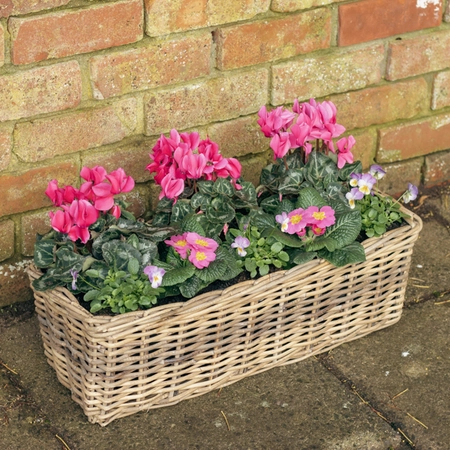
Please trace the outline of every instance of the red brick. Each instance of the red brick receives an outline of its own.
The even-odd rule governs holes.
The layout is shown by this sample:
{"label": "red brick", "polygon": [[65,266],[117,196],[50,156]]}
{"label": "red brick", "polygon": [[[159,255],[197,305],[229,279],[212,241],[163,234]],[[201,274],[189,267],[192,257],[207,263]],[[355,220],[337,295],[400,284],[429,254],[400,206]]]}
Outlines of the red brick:
{"label": "red brick", "polygon": [[225,2],[221,0],[144,0],[146,15],[146,33],[150,36],[157,36],[187,30],[213,26],[228,23],[251,19],[256,15],[268,11],[270,4],[270,0],[228,0]]}
{"label": "red brick", "polygon": [[95,153],[89,152],[82,156],[82,166],[92,167],[99,165],[103,166],[108,172],[116,169],[120,167],[124,169],[127,174],[132,176],[136,182],[144,182],[148,181],[152,178],[146,167],[150,162],[149,154],[157,139],[143,139],[141,137],[138,141],[122,145],[119,147],[111,150]]}
{"label": "red brick", "polygon": [[365,130],[363,131],[351,131],[345,134],[348,135],[353,135],[356,141],[355,145],[352,150],[354,157],[355,161],[357,160],[361,161],[364,169],[368,169],[373,162],[376,150],[377,138],[376,132],[372,130]]}
{"label": "red brick", "polygon": [[299,10],[306,9],[319,6],[328,5],[333,3],[337,3],[346,0],[272,0],[271,9],[277,12],[291,12]]}
{"label": "red brick", "polygon": [[441,72],[435,75],[434,80],[433,86],[432,109],[437,109],[445,107],[450,105],[450,71],[444,71],[446,72]]}
{"label": "red brick", "polygon": [[427,112],[429,108],[430,101],[428,91],[428,84],[424,78],[418,78],[413,80],[395,83],[334,96],[330,98],[336,105],[338,113],[337,116],[338,122],[342,124],[348,129],[361,128],[376,124],[381,124],[391,122],[400,119],[408,119]]}
{"label": "red brick", "polygon": [[449,68],[450,42],[450,31],[441,31],[425,35],[390,43],[388,65],[386,78],[390,80],[394,80]]}
{"label": "red brick", "polygon": [[424,183],[426,186],[430,186],[446,182],[450,179],[450,152],[442,152],[435,154],[426,156],[425,159]]}
{"label": "red brick", "polygon": [[0,192],[2,192],[2,201],[0,207],[0,217],[34,210],[50,205],[51,203],[44,193],[50,180],[57,179],[61,185],[78,183],[80,170],[79,165],[69,161],[70,162],[58,162],[51,166],[31,169],[26,172],[18,174],[12,174],[0,176]]}
{"label": "red brick", "polygon": [[379,130],[379,149],[377,155],[377,160],[381,162],[386,161],[396,161],[415,157],[450,148],[450,114],[446,114],[435,116],[424,120]]}
{"label": "red brick", "polygon": [[339,6],[339,32],[338,39],[340,47],[387,37],[441,25],[442,7],[442,0],[423,1],[401,0],[362,0],[360,1]]}
{"label": "red brick", "polygon": [[1,127],[0,130],[0,172],[4,170],[8,167],[11,157],[12,137],[12,128]]}
{"label": "red brick", "polygon": [[90,64],[94,98],[101,99],[127,93],[190,80],[210,73],[210,58],[212,42],[211,32],[205,32],[195,35],[157,42],[151,42],[147,47],[93,57]]}
{"label": "red brick", "polygon": [[0,221],[0,262],[5,260],[11,257],[14,253],[15,238],[14,235],[14,222],[11,220]]}
{"label": "red brick", "polygon": [[205,81],[147,94],[144,98],[146,129],[146,135],[153,135],[168,131],[172,128],[185,129],[190,127],[208,124],[217,121],[226,120],[253,113],[259,110],[261,106],[267,103],[268,97],[268,73],[266,69],[259,69],[236,74],[229,74],[225,77],[214,78]]}
{"label": "red brick", "polygon": [[24,14],[41,11],[47,9],[54,8],[68,4],[71,0],[35,0],[31,2],[28,0],[2,0],[0,4],[0,17],[7,17],[11,15],[17,15]]}
{"label": "red brick", "polygon": [[272,105],[277,105],[285,103],[291,103],[295,98],[306,99],[313,97],[321,97],[326,95],[364,88],[369,85],[378,83],[382,77],[382,70],[384,58],[384,45],[377,45],[351,51],[337,52],[323,56],[307,57],[294,61],[284,62],[273,66],[272,72],[273,76]]}
{"label": "red brick", "polygon": [[98,108],[71,113],[53,118],[35,120],[31,122],[18,123],[15,128],[14,135],[14,152],[22,159],[27,162],[33,162],[52,158],[59,155],[63,155],[85,150],[120,141],[133,133],[137,125],[137,117],[136,113],[137,99],[130,98],[102,108]]}
{"label": "red brick", "polygon": [[207,133],[211,140],[217,143],[222,154],[226,157],[240,157],[249,154],[261,153],[269,149],[269,141],[261,131],[257,121],[258,117],[256,115],[214,124],[208,127]]}
{"label": "red brick", "polygon": [[220,29],[217,34],[217,55],[218,67],[223,70],[263,63],[269,61],[288,58],[320,49],[329,47],[331,38],[331,12],[323,8],[279,19],[275,19],[256,22]]}
{"label": "red brick", "polygon": [[408,161],[404,161],[393,164],[383,165],[383,169],[387,172],[385,177],[377,183],[377,187],[383,192],[397,197],[405,192],[408,187],[408,183],[411,183],[417,186],[419,186],[421,182],[423,165],[423,158],[416,158]]}
{"label": "red brick", "polygon": [[50,219],[47,211],[40,211],[35,213],[24,215],[21,220],[21,252],[23,256],[33,256],[34,252],[34,245],[36,241],[36,234],[44,234],[51,230]]}
{"label": "red brick", "polygon": [[119,2],[101,5],[75,11],[70,10],[23,18],[9,18],[9,25],[12,41],[12,64],[26,64],[53,58],[59,58],[71,55],[90,52],[135,42],[143,38],[143,8],[141,0],[127,0]]}
{"label": "red brick", "polygon": [[80,103],[82,94],[81,70],[77,61],[70,61],[44,67],[40,67],[25,71],[21,71],[10,75],[0,76],[0,121],[12,120],[52,112],[59,111],[75,107]]}

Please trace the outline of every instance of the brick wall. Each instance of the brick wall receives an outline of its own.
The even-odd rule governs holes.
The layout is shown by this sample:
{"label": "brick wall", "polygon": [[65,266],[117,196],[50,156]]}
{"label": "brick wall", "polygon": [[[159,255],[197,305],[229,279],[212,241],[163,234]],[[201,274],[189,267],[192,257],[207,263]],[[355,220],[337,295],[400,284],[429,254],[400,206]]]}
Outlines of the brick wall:
{"label": "brick wall", "polygon": [[109,171],[121,166],[139,182],[129,198],[138,214],[154,205],[157,192],[145,168],[149,151],[160,134],[173,128],[195,130],[219,142],[224,156],[238,156],[243,163],[245,177],[256,182],[259,171],[269,159],[268,142],[258,131],[255,117],[261,105],[291,105],[295,97],[305,101],[311,97],[333,100],[338,107],[338,119],[357,139],[356,153],[366,167],[375,160],[390,169],[388,190],[398,193],[408,181],[430,185],[450,178],[450,0],[226,0],[0,0],[0,231],[0,306],[31,298],[23,270],[24,261],[32,255],[35,233],[47,231],[50,203],[43,193],[49,179],[57,178],[62,183],[79,183],[77,175],[83,165],[103,164]]}

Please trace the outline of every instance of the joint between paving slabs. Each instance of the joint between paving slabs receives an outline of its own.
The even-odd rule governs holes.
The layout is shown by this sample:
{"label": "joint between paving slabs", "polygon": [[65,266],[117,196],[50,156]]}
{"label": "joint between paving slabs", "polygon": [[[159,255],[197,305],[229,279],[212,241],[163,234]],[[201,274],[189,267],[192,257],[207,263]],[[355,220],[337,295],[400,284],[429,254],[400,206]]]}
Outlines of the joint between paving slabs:
{"label": "joint between paving slabs", "polygon": [[0,424],[7,425],[9,424],[8,410],[19,408],[21,404],[26,404],[28,408],[32,411],[35,416],[39,416],[42,421],[42,426],[46,428],[64,447],[65,450],[75,450],[75,447],[70,447],[62,437],[66,434],[60,430],[57,430],[50,422],[45,414],[25,387],[18,372],[10,367],[0,358],[0,370],[7,381],[16,392],[17,398],[8,404],[0,407]]}
{"label": "joint between paving slabs", "polygon": [[316,360],[333,375],[352,393],[359,398],[359,400],[369,408],[371,412],[375,414],[389,425],[392,429],[400,434],[403,442],[410,448],[415,449],[417,448],[414,442],[410,439],[405,431],[402,431],[407,428],[404,424],[396,422],[390,418],[388,414],[372,401],[368,401],[361,389],[341,371],[332,360],[328,352],[321,355],[315,356]]}

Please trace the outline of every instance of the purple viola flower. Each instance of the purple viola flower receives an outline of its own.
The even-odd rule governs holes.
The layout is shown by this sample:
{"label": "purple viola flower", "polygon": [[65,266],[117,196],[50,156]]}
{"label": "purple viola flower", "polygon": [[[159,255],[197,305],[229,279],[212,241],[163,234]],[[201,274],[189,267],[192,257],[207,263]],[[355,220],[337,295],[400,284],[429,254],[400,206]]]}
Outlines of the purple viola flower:
{"label": "purple viola flower", "polygon": [[418,194],[418,187],[410,183],[408,183],[408,189],[403,195],[403,200],[405,204],[415,200],[417,198]]}
{"label": "purple viola flower", "polygon": [[72,278],[72,283],[71,287],[74,292],[77,288],[76,283],[76,281],[78,277],[78,273],[75,269],[71,269],[73,270],[70,270],[70,275],[71,273],[73,280]]}
{"label": "purple viola flower", "polygon": [[358,183],[362,176],[362,174],[356,173],[351,173],[350,178],[350,179],[349,183],[351,187],[357,187],[358,185]]}
{"label": "purple viola flower", "polygon": [[376,179],[378,180],[382,179],[385,175],[386,173],[381,166],[375,164],[370,166],[369,173],[371,175]]}
{"label": "purple viola flower", "polygon": [[277,215],[275,216],[276,222],[281,224],[281,231],[286,232],[287,232],[289,224],[289,218],[288,213],[284,212],[281,213],[283,214]]}
{"label": "purple viola flower", "polygon": [[364,197],[364,193],[362,192],[357,188],[352,188],[351,191],[346,194],[346,198],[348,199],[349,205],[351,209],[354,209],[356,204],[355,202],[356,200],[360,200]]}
{"label": "purple viola flower", "polygon": [[367,173],[362,175],[360,179],[358,181],[358,189],[365,195],[371,194],[373,186],[376,184],[377,180],[369,173]]}
{"label": "purple viola flower", "polygon": [[145,267],[143,272],[147,275],[151,284],[152,288],[157,288],[161,285],[163,277],[166,271],[163,269],[156,266],[154,266],[150,265]]}
{"label": "purple viola flower", "polygon": [[237,236],[234,241],[231,245],[232,248],[236,248],[237,250],[238,255],[242,257],[246,256],[247,252],[244,249],[250,246],[250,240],[246,238],[241,236]]}

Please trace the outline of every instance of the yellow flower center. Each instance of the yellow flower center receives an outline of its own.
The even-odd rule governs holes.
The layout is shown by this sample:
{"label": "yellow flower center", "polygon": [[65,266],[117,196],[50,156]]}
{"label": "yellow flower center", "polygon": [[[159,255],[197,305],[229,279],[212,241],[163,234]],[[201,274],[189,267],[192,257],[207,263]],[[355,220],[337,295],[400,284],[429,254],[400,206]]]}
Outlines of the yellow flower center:
{"label": "yellow flower center", "polygon": [[302,215],[297,214],[297,215],[292,216],[290,220],[293,225],[297,224],[297,223],[301,222],[302,218]]}
{"label": "yellow flower center", "polygon": [[195,259],[196,257],[197,261],[201,261],[206,259],[206,254],[203,252],[196,252]]}
{"label": "yellow flower center", "polygon": [[326,215],[325,212],[313,212],[313,214],[312,214],[314,218],[314,219],[318,220],[322,220],[325,219]]}
{"label": "yellow flower center", "polygon": [[194,242],[200,246],[206,247],[208,246],[208,242],[206,242],[206,241],[202,239],[198,239]]}
{"label": "yellow flower center", "polygon": [[364,185],[359,187],[359,190],[366,195],[368,195],[370,192],[370,188],[366,185]]}
{"label": "yellow flower center", "polygon": [[185,240],[178,240],[177,243],[178,246],[185,247],[187,245],[187,241]]}

